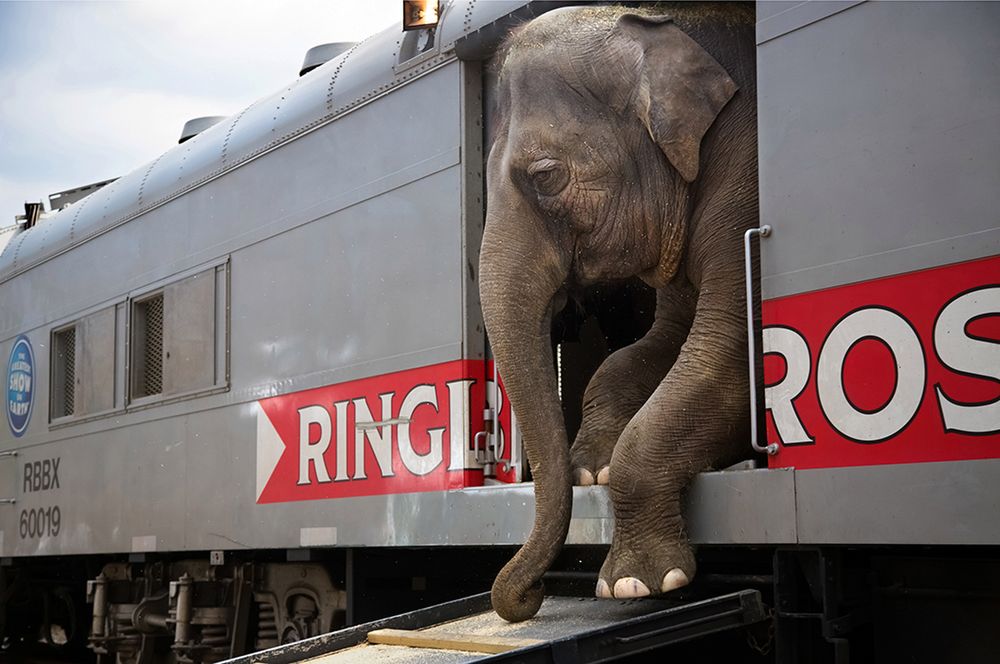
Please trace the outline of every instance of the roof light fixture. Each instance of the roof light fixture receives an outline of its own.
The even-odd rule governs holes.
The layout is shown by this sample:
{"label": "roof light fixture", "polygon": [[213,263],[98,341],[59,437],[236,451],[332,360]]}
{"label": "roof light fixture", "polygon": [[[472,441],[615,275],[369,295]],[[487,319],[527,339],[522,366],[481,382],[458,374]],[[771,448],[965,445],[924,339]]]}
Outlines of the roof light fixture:
{"label": "roof light fixture", "polygon": [[439,23],[440,5],[439,0],[403,0],[403,31],[433,28]]}

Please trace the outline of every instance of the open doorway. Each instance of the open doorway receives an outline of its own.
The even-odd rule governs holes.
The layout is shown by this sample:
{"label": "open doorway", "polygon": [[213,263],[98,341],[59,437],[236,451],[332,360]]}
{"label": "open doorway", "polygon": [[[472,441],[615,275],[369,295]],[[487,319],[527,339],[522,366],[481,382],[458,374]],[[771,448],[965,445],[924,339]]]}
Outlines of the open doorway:
{"label": "open doorway", "polygon": [[595,371],[610,354],[635,342],[649,330],[655,315],[656,292],[637,278],[595,285],[586,289],[575,300],[571,300],[553,321],[552,342],[563,414],[569,440],[573,441],[581,423],[584,391]]}

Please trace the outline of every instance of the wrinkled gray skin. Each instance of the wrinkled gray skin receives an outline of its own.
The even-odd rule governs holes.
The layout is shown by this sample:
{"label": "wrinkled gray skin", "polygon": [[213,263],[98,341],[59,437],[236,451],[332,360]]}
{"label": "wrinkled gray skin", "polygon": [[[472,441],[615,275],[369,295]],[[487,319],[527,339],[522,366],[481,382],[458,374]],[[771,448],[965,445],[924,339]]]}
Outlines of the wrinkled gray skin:
{"label": "wrinkled gray skin", "polygon": [[[508,621],[525,620],[536,613],[542,600],[541,578],[566,540],[572,501],[571,483],[609,483],[615,518],[614,541],[600,573],[597,596],[631,597],[668,591],[687,583],[695,573],[695,559],[686,538],[680,507],[681,494],[697,472],[736,460],[747,443],[748,390],[741,236],[757,222],[756,131],[752,16],[739,7],[673,9],[671,18],[638,15],[614,8],[570,8],[550,12],[520,28],[508,42],[497,90],[501,122],[488,161],[488,210],[481,260],[481,295],[489,334],[510,401],[519,421],[535,481],[536,519],[529,540],[497,577],[493,589],[493,608]],[[658,290],[656,320],[646,337],[606,359],[585,391],[583,425],[570,451],[558,401],[550,343],[552,309],[565,301],[566,288],[636,275]]]}

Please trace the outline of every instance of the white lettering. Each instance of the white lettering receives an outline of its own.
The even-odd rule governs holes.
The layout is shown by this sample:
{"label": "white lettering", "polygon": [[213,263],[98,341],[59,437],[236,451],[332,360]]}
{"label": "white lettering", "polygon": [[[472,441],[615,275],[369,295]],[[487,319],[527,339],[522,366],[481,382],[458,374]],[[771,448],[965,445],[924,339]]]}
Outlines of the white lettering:
{"label": "white lettering", "polygon": [[[821,350],[817,370],[817,387],[820,404],[830,423],[842,434],[857,441],[876,442],[892,437],[904,428],[916,413],[922,400],[926,373],[920,339],[904,318],[889,310],[873,307],[861,309],[849,315],[834,327]],[[896,388],[888,403],[875,412],[868,413],[857,410],[847,398],[842,379],[843,366],[848,353],[855,343],[865,338],[875,338],[886,344],[894,355],[896,363]]]}
{"label": "white lettering", "polygon": [[[303,407],[299,409],[299,475],[297,485],[310,484],[309,464],[312,463],[315,469],[317,478],[320,483],[331,482],[323,457],[329,446],[331,438],[331,421],[329,412],[324,407],[317,405]],[[310,442],[311,425],[318,424],[320,432],[318,440],[314,443]]]}
{"label": "white lettering", "polygon": [[476,381],[471,379],[447,382],[446,384],[449,395],[449,418],[450,458],[448,470],[461,470],[472,466],[468,457],[470,453],[469,436],[470,393],[472,384]]}
{"label": "white lettering", "polygon": [[[939,314],[934,330],[934,345],[941,362],[950,369],[959,373],[989,379],[1000,380],[1000,343],[975,338],[968,335],[965,327],[974,319],[991,315],[1000,315],[1000,287],[990,286],[964,294],[950,302]],[[1000,432],[1000,398],[987,403],[971,404],[954,401],[943,392],[941,385],[936,385],[936,391],[944,424],[947,431],[977,434]]]}
{"label": "white lettering", "polygon": [[32,378],[30,374],[20,373],[14,373],[10,375],[9,382],[9,389],[18,392],[25,392],[30,391],[31,388]]}
{"label": "white lettering", "polygon": [[768,327],[763,330],[763,354],[776,353],[784,358],[787,369],[784,377],[780,383],[765,388],[765,408],[770,410],[781,442],[786,445],[804,444],[815,442],[807,432],[798,416],[793,402],[803,391],[808,381],[811,369],[811,363],[808,346],[804,338],[797,332],[791,329],[782,327]]}
{"label": "white lettering", "polygon": [[[366,438],[374,455],[382,477],[389,477],[394,476],[392,465],[392,422],[376,423],[365,399],[359,398],[352,401],[355,407],[355,471],[352,479],[366,479],[365,458],[365,446],[364,442]],[[381,407],[381,418],[388,419],[392,418],[391,403],[394,392],[380,394]]]}
{"label": "white lettering", "polygon": [[339,401],[334,403],[336,418],[336,456],[335,463],[336,469],[334,481],[346,481],[350,479],[348,475],[348,462],[347,458],[348,442],[348,407],[349,401]]}
{"label": "white lettering", "polygon": [[444,428],[429,429],[430,449],[426,454],[420,455],[413,449],[410,433],[410,420],[419,405],[430,405],[438,413],[436,394],[436,390],[433,385],[425,384],[414,387],[405,397],[400,408],[399,418],[401,422],[397,428],[398,444],[400,457],[405,467],[415,475],[422,476],[428,474],[440,465],[443,459],[443,440]]}

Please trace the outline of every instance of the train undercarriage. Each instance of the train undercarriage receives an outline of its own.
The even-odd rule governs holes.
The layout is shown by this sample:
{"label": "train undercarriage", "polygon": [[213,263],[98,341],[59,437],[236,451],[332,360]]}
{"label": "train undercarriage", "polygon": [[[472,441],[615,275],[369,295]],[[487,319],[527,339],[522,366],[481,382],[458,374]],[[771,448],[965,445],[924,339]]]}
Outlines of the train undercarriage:
{"label": "train undercarriage", "polygon": [[[118,664],[209,664],[482,592],[511,553],[510,546],[407,549],[324,549],[259,552],[254,556],[220,552],[170,557],[139,556],[103,564],[96,559],[16,561],[1,568],[3,644],[0,661],[61,661]],[[747,589],[759,592],[766,610],[762,620],[724,634],[705,634],[668,646],[673,654],[724,656],[735,662],[810,662],[838,664],[913,660],[986,662],[1000,649],[1000,635],[989,627],[1000,612],[1000,553],[994,547],[729,547],[700,547],[696,582],[674,595],[677,602],[692,602]],[[568,546],[546,579],[546,591],[557,596],[590,596],[605,546]]]}
{"label": "train undercarriage", "polygon": [[[4,568],[4,580],[8,583],[4,613],[5,645],[8,652],[21,653],[33,650],[65,655],[79,661],[113,662],[117,664],[183,663],[206,664],[328,632],[345,624],[346,595],[342,581],[333,580],[326,565],[308,562],[296,563],[241,560],[218,551],[201,558],[156,559],[141,557],[102,564],[90,561],[75,566],[69,575],[46,565]],[[82,586],[78,575],[89,569],[92,575]]]}
{"label": "train undercarriage", "polygon": [[87,597],[93,608],[88,645],[96,653],[122,664],[168,660],[195,664],[218,662],[250,649],[260,650],[314,636],[344,624],[345,593],[332,582],[325,568],[318,564],[244,563],[224,564],[221,552],[214,553],[211,560],[182,560],[171,563],[113,563],[105,565],[98,577],[87,582]]}

